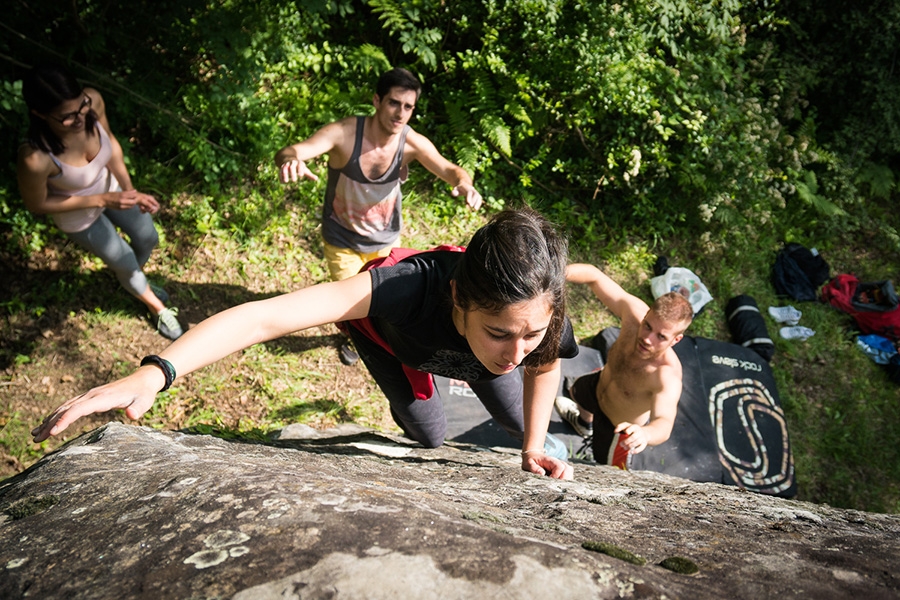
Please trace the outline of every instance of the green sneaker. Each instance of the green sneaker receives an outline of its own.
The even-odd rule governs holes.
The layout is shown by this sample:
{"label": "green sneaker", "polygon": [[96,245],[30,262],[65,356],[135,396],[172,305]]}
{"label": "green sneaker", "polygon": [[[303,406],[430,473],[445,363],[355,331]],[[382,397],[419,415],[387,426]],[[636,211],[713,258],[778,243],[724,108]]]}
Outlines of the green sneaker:
{"label": "green sneaker", "polygon": [[157,315],[157,328],[160,334],[170,340],[177,340],[183,333],[182,327],[177,319],[178,309],[174,307],[170,308],[166,308]]}

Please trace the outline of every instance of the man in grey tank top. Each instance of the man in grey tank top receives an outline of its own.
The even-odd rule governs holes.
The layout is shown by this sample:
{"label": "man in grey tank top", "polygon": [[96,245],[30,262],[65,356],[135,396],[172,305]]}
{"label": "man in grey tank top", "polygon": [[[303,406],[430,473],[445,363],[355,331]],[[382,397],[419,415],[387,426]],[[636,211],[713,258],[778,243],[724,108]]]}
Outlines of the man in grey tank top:
{"label": "man in grey tank top", "polygon": [[[432,173],[452,186],[451,195],[464,198],[470,208],[477,210],[482,205],[482,197],[474,187],[472,178],[465,170],[444,158],[429,139],[413,130],[408,124],[421,91],[421,83],[407,69],[395,68],[383,74],[378,81],[373,99],[376,114],[365,117],[351,116],[324,126],[307,139],[279,150],[274,157],[283,184],[306,179],[317,181],[319,177],[309,169],[305,161],[328,153],[328,179],[323,209],[322,231],[326,261],[333,280],[341,280],[356,274],[370,260],[387,255],[400,240],[402,196],[400,186],[405,181],[409,162],[418,161]],[[341,360],[346,364],[354,364],[358,358],[352,347],[345,343],[341,348]]]}

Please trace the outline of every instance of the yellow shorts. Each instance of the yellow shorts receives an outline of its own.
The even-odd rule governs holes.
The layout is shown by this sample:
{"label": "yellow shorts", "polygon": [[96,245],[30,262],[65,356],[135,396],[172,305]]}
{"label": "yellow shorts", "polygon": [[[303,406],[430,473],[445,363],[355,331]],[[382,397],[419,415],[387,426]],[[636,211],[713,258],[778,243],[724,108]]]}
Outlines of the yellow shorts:
{"label": "yellow shorts", "polygon": [[399,238],[391,245],[370,253],[360,253],[352,249],[333,246],[323,240],[325,259],[333,281],[343,280],[357,274],[366,263],[375,258],[387,256],[393,247],[399,247],[400,243]]}

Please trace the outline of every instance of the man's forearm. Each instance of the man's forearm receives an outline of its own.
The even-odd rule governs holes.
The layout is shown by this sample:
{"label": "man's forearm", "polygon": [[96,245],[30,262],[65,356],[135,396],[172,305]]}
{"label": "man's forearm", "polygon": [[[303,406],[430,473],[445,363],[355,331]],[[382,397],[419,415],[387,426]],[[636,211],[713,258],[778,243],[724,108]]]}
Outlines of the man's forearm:
{"label": "man's forearm", "polygon": [[444,181],[453,187],[456,187],[462,185],[466,185],[474,187],[473,179],[465,170],[458,166],[454,165],[450,172],[443,177]]}
{"label": "man's forearm", "polygon": [[282,165],[290,160],[298,160],[296,151],[293,146],[288,146],[283,148],[277,152],[274,158],[275,163],[277,167],[281,167]]}
{"label": "man's forearm", "polygon": [[656,419],[651,421],[642,427],[646,436],[648,445],[651,446],[657,446],[667,441],[671,434],[673,427],[673,423],[662,419]]}

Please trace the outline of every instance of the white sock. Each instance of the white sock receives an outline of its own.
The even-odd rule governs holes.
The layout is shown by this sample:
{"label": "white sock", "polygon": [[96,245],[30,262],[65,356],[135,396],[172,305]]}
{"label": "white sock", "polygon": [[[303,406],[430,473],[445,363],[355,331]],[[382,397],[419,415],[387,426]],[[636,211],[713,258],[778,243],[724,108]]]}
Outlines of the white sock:
{"label": "white sock", "polygon": [[780,334],[783,339],[804,341],[815,334],[815,331],[809,328],[800,326],[792,326],[790,327],[784,327],[780,329]]}
{"label": "white sock", "polygon": [[769,314],[778,322],[793,326],[797,325],[803,313],[793,306],[775,307],[770,306],[768,310]]}

